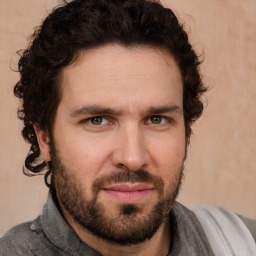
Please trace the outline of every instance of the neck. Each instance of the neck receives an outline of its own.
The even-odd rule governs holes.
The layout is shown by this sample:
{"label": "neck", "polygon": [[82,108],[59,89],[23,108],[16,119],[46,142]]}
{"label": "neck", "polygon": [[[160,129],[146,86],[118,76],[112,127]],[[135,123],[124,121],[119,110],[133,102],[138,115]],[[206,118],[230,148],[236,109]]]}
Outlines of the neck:
{"label": "neck", "polygon": [[72,219],[68,214],[63,212],[64,216],[66,220],[82,241],[92,248],[96,250],[100,253],[105,256],[136,256],[166,256],[169,251],[171,239],[170,232],[170,225],[169,218],[166,218],[165,220],[151,239],[139,244],[133,245],[119,245],[108,242],[97,237],[89,232],[83,228]]}

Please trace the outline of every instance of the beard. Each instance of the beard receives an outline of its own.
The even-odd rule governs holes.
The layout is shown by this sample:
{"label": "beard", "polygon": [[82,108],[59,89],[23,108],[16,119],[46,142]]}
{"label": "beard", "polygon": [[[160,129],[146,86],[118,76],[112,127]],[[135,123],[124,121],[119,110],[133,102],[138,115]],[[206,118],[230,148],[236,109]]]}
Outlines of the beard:
{"label": "beard", "polygon": [[[52,183],[56,192],[57,199],[62,206],[66,211],[81,228],[96,236],[101,239],[110,243],[121,245],[132,245],[141,243],[152,238],[162,224],[168,216],[178,194],[181,186],[183,175],[183,163],[178,170],[170,170],[176,173],[175,179],[169,184],[165,192],[163,179],[159,176],[155,176],[144,170],[131,171],[126,168],[121,168],[108,175],[102,176],[94,181],[91,188],[92,193],[92,197],[88,198],[83,192],[84,191],[81,179],[76,174],[76,170],[70,169],[63,164],[56,149],[52,146],[51,156],[52,160],[51,167],[52,179]],[[119,206],[119,213],[115,215],[110,214],[105,208],[103,203],[98,200],[99,193],[104,186],[117,183],[124,183],[127,182],[133,183],[138,182],[152,184],[158,195],[158,200],[152,207],[151,211],[148,213],[143,212],[143,206],[139,206],[135,204],[124,204]]]}

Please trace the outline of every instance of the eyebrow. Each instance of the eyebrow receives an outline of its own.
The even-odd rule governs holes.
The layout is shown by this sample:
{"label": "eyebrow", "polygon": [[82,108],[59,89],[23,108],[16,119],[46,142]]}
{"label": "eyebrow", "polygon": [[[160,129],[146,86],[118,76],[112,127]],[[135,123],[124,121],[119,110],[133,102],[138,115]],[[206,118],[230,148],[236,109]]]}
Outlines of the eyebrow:
{"label": "eyebrow", "polygon": [[182,109],[178,105],[172,104],[172,105],[156,107],[151,107],[145,112],[148,114],[155,114],[170,113],[175,112],[173,113],[181,114],[183,113]]}
{"label": "eyebrow", "polygon": [[96,105],[91,105],[89,106],[85,106],[74,111],[69,115],[72,117],[77,117],[83,115],[117,115],[121,112],[117,111],[113,110],[113,109],[100,106]]}
{"label": "eyebrow", "polygon": [[[73,111],[70,115],[72,117],[77,117],[85,115],[111,115],[116,116],[121,114],[121,111],[117,111],[113,109],[102,106],[96,105],[91,105],[87,106],[84,106],[78,109]],[[171,104],[173,105],[154,107],[150,107],[146,110],[146,114],[148,115],[157,114],[170,113],[175,112],[173,113],[181,114],[183,113],[181,108],[177,105]]]}

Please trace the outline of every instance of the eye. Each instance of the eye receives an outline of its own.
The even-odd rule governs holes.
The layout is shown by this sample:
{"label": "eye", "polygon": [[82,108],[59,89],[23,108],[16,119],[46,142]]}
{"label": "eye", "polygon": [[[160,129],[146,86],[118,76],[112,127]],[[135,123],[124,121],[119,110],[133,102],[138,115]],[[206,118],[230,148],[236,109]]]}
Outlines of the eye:
{"label": "eye", "polygon": [[146,123],[157,124],[161,124],[165,122],[166,122],[166,118],[165,117],[154,115],[156,116],[151,116],[147,121]]}
{"label": "eye", "polygon": [[88,121],[90,124],[98,126],[98,125],[102,125],[107,123],[107,122],[106,118],[105,118],[101,116],[98,116],[90,118],[89,117]]}
{"label": "eye", "polygon": [[154,124],[160,124],[162,121],[162,117],[160,116],[152,116],[150,119],[150,121]]}

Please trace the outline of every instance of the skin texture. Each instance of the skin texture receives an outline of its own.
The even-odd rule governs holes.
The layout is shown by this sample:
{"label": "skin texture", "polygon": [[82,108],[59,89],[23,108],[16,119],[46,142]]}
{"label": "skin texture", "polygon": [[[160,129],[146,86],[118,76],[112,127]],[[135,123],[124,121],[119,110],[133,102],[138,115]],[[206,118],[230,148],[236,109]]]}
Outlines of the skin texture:
{"label": "skin texture", "polygon": [[[104,255],[166,255],[169,249],[170,239],[168,218],[164,218],[159,228],[149,240],[136,244],[123,246],[97,238],[75,220],[63,199],[68,196],[70,203],[79,197],[80,201],[88,202],[94,198],[100,206],[106,220],[115,220],[118,230],[122,229],[129,233],[129,226],[135,222],[135,227],[147,219],[157,203],[164,199],[169,200],[168,206],[164,208],[163,213],[166,217],[171,208],[181,181],[185,151],[185,134],[183,114],[183,96],[182,83],[179,69],[173,57],[164,50],[145,47],[137,47],[127,48],[116,44],[112,44],[98,48],[80,52],[78,60],[61,71],[60,79],[62,99],[58,107],[53,129],[54,150],[49,147],[49,135],[39,127],[35,127],[41,151],[47,161],[53,160],[56,191],[62,212],[66,220],[75,231],[81,239]],[[111,175],[122,172],[130,175],[125,175],[126,183],[123,178],[117,178],[117,184],[121,186],[121,191],[126,184],[131,189],[135,185],[143,187],[146,183],[151,188],[143,194],[134,189],[136,193],[118,193],[111,186],[116,184]],[[152,179],[141,182],[137,177],[138,170],[144,170]],[[62,187],[71,185],[76,188],[69,193]],[[128,207],[125,213],[124,206],[128,204],[134,206],[133,210]],[[151,180],[160,180],[162,185],[158,185]],[[95,190],[95,181],[100,181],[98,185]],[[136,180],[129,180],[131,176]]]}

